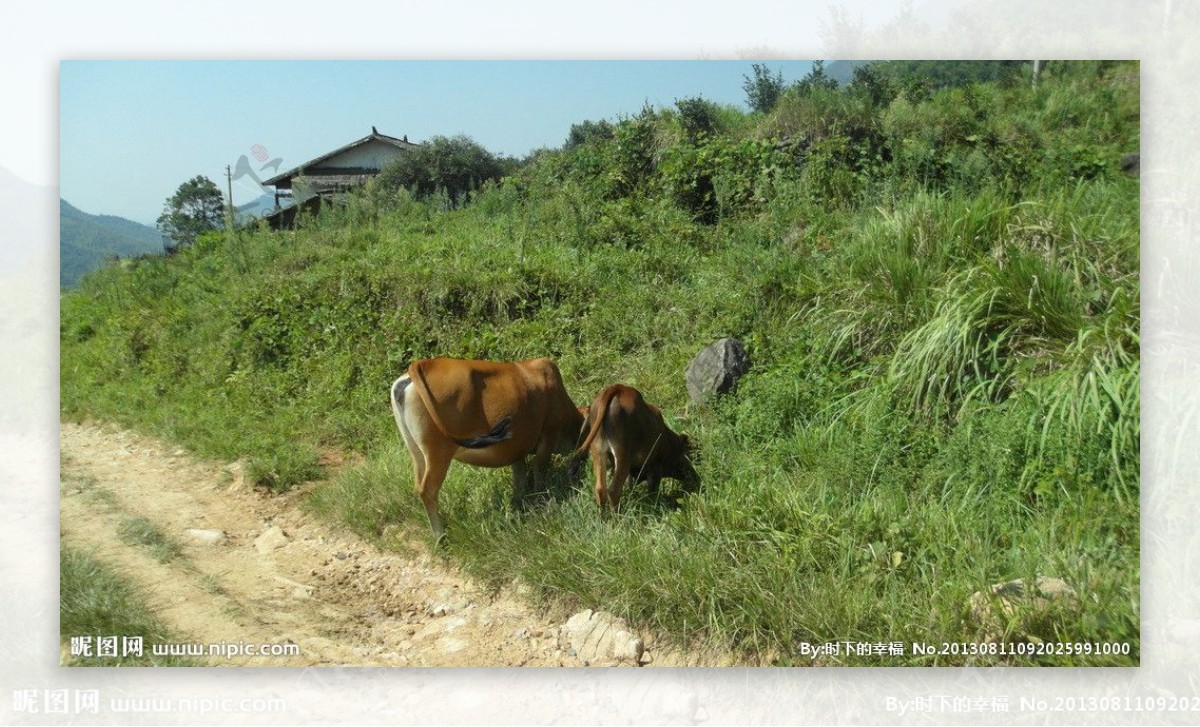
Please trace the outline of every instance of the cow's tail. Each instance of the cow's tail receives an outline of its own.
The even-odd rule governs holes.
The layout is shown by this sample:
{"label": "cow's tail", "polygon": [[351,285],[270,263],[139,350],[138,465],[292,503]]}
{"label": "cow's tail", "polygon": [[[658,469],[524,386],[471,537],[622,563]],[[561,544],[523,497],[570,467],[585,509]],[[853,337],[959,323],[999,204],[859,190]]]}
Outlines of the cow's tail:
{"label": "cow's tail", "polygon": [[590,429],[586,438],[576,451],[575,456],[580,457],[585,455],[603,426],[610,403],[617,392],[616,387],[610,387],[602,391],[597,401],[593,403],[586,419],[590,424]]}
{"label": "cow's tail", "polygon": [[422,370],[421,362],[417,361],[409,367],[410,376],[416,385],[415,388],[436,426],[448,437],[464,448],[479,449],[494,445],[509,439],[512,435],[511,428],[511,417],[507,417],[502,420],[487,434],[479,437],[469,438],[457,438],[450,432],[441,418],[435,403],[432,398]]}

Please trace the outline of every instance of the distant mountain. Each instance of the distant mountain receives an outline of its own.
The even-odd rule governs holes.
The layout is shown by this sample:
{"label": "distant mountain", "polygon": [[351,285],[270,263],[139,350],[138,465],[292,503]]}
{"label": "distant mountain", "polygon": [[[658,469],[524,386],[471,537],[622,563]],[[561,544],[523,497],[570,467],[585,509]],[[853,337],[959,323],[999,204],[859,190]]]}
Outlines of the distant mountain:
{"label": "distant mountain", "polygon": [[839,87],[844,87],[850,84],[853,77],[853,72],[856,67],[864,65],[869,61],[861,60],[837,60],[833,61],[827,61],[824,67],[826,75],[837,80]]}
{"label": "distant mountain", "polygon": [[66,201],[60,199],[60,287],[74,286],[84,274],[101,266],[105,260],[115,256],[130,257],[148,253],[160,253],[164,250],[160,233],[154,228],[120,217],[109,215],[94,215],[80,211]]}

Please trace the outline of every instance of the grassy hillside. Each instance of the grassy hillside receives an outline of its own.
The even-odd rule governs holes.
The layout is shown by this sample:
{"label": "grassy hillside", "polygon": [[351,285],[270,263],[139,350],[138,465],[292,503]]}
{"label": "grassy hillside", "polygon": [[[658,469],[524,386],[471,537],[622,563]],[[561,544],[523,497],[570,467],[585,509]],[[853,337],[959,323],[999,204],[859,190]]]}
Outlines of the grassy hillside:
{"label": "grassy hillside", "polygon": [[[685,640],[702,639],[783,664],[804,663],[800,643],[976,642],[984,636],[966,612],[968,596],[992,583],[1044,575],[1063,578],[1080,594],[1076,606],[1012,630],[1048,642],[1123,643],[1130,653],[986,658],[981,663],[1136,664],[1139,657],[1139,182],[1119,171],[1120,156],[1139,146],[1137,63],[1056,65],[1031,90],[1022,78],[934,89],[881,71],[846,90],[792,89],[769,114],[751,114],[693,99],[610,124],[581,124],[569,148],[542,152],[462,205],[380,188],[291,232],[210,236],[177,256],[101,270],[61,301],[63,416],[112,419],[222,458],[247,457],[256,480],[278,489],[320,475],[323,453],[361,451],[366,460],[314,491],[312,508],[388,545],[400,526],[428,530],[388,407],[389,383],[415,358],[438,355],[498,359],[552,356],[576,401],[587,401],[609,382],[633,384],[700,444],[703,491],[666,510],[635,487],[620,517],[599,519],[587,483],[519,516],[507,509],[508,472],[453,466],[441,498],[450,529],[446,553],[486,580],[521,578],[541,594],[619,613]],[[744,340],[754,365],[736,393],[709,406],[688,408],[682,371],[699,348],[726,334]],[[965,655],[884,657],[842,654],[834,664],[977,664]]]}
{"label": "grassy hillside", "polygon": [[131,257],[148,253],[161,253],[163,249],[161,237],[155,229],[123,218],[109,215],[95,215],[82,212],[64,200],[60,200],[60,286],[65,287],[75,286],[84,274],[103,265],[105,261],[115,256]]}

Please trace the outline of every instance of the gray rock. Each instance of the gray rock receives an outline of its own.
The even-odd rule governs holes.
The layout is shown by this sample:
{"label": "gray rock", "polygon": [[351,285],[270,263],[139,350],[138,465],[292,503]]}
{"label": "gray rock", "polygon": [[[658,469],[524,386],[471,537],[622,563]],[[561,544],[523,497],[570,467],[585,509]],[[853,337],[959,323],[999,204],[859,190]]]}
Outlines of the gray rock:
{"label": "gray rock", "polygon": [[1140,152],[1138,153],[1130,153],[1123,155],[1121,162],[1121,170],[1134,176],[1140,176]]}
{"label": "gray rock", "polygon": [[690,400],[697,404],[704,402],[714,395],[724,393],[734,389],[738,380],[750,369],[750,360],[739,340],[731,338],[722,338],[701,350],[687,366],[685,378]]}

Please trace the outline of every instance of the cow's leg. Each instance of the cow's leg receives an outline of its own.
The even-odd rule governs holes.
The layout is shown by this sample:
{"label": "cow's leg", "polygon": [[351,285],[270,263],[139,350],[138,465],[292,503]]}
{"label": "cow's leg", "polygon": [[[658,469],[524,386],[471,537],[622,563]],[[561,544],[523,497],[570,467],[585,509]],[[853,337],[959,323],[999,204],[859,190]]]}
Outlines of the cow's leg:
{"label": "cow's leg", "polygon": [[595,479],[595,494],[597,505],[601,513],[604,514],[608,500],[608,494],[606,481],[607,469],[607,453],[593,453],[593,467]]}
{"label": "cow's leg", "polygon": [[660,480],[660,476],[656,474],[649,474],[647,477],[647,482],[648,490],[651,496],[656,498],[659,496]]}
{"label": "cow's leg", "polygon": [[523,457],[515,461],[512,466],[512,474],[513,494],[511,506],[514,511],[523,510],[528,487],[529,469],[525,458]]}
{"label": "cow's leg", "polygon": [[613,480],[608,489],[609,502],[614,510],[619,510],[619,505],[623,489],[629,477],[630,469],[629,457],[623,454],[618,454],[614,449],[613,456]]}
{"label": "cow's leg", "polygon": [[425,476],[425,452],[421,451],[419,434],[428,428],[428,416],[425,412],[425,404],[420,403],[420,399],[414,404],[409,403],[408,388],[411,383],[407,375],[403,375],[391,385],[391,413],[396,421],[396,428],[400,430],[400,438],[404,440],[404,446],[408,447],[408,456],[413,458],[413,485],[419,487],[421,481]]}
{"label": "cow's leg", "polygon": [[547,436],[543,436],[537,447],[533,465],[533,492],[542,493],[546,487],[547,477],[555,445],[553,438]]}
{"label": "cow's leg", "polygon": [[426,468],[426,459],[415,437],[402,416],[396,416],[402,438],[410,455],[413,465],[414,479],[414,483],[420,483],[424,476]]}
{"label": "cow's leg", "polygon": [[420,488],[420,484],[424,478],[427,470],[424,454],[417,448],[410,448],[410,457],[413,463],[414,479],[414,488],[419,494]]}
{"label": "cow's leg", "polygon": [[416,468],[425,466],[420,452],[413,429],[413,425],[409,420],[413,412],[406,405],[406,391],[411,382],[406,375],[400,377],[393,383],[391,391],[391,406],[395,422],[402,440],[413,458],[416,478],[420,479],[420,472]]}
{"label": "cow's leg", "polygon": [[432,531],[436,540],[440,540],[443,536],[445,531],[445,525],[438,509],[438,495],[452,460],[454,448],[445,449],[425,450],[426,467],[424,468],[423,475],[417,482],[417,493],[425,507]]}

